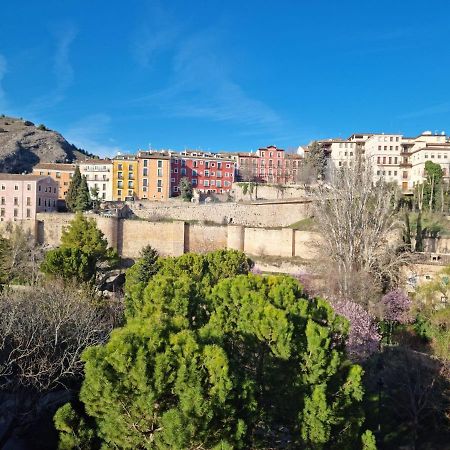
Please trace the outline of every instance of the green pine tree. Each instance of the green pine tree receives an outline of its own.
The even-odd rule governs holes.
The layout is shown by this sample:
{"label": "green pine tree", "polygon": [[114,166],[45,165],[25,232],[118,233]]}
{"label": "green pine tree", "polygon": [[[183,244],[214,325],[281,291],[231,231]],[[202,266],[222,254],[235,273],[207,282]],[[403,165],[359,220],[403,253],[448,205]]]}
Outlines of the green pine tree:
{"label": "green pine tree", "polygon": [[366,430],[362,436],[361,441],[362,439],[362,450],[377,450],[376,441],[375,437],[371,431],[370,430]]}
{"label": "green pine tree", "polygon": [[[282,424],[298,448],[321,449],[330,447],[344,449],[360,446],[360,427],[363,420],[361,402],[363,396],[361,367],[346,361],[345,346],[348,323],[334,312],[326,301],[306,297],[299,282],[288,276],[257,276],[249,273],[244,253],[220,251],[205,255],[188,255],[161,260],[158,271],[136,295],[134,313],[128,316],[125,326],[114,331],[106,345],[89,348],[84,352],[85,378],[80,394],[87,415],[74,416],[69,406],[57,416],[61,440],[90,441],[93,435],[106,447],[122,448],[175,449],[202,448],[217,449],[246,448],[268,448]],[[87,422],[96,424],[91,429]]]}
{"label": "green pine tree", "polygon": [[192,199],[193,195],[193,189],[191,181],[186,177],[182,177],[180,181],[179,187],[181,195],[181,198],[185,201],[189,201]]}
{"label": "green pine tree", "polygon": [[66,205],[68,210],[72,212],[76,210],[79,188],[80,188],[82,179],[79,167],[76,166],[68,191],[66,195]]}
{"label": "green pine tree", "polygon": [[404,215],[404,224],[403,237],[404,247],[406,251],[411,251],[411,229],[410,225],[409,214],[407,210],[405,208]]}

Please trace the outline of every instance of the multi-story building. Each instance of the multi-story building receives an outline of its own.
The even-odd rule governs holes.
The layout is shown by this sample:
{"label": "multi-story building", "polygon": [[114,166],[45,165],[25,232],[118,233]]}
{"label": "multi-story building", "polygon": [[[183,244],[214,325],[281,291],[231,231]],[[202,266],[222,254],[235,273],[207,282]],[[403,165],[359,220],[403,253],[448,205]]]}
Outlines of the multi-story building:
{"label": "multi-story building", "polygon": [[351,165],[358,155],[363,156],[371,162],[374,181],[382,178],[388,182],[394,182],[401,186],[404,192],[410,192],[417,183],[423,182],[425,175],[425,162],[429,160],[440,164],[444,173],[444,179],[449,179],[450,143],[449,139],[444,133],[434,135],[430,132],[425,132],[416,137],[405,137],[400,134],[372,134],[368,133],[354,134],[347,139],[331,139],[319,141],[328,155],[327,174],[328,180],[334,170],[347,165]]}
{"label": "multi-story building", "polygon": [[0,173],[0,221],[15,221],[36,219],[36,212],[53,212],[57,210],[58,192],[58,182],[48,176],[30,175],[10,174]]}
{"label": "multi-story building", "polygon": [[98,200],[109,201],[113,200],[113,161],[109,159],[92,159],[83,161],[79,165],[81,174],[85,176],[87,181],[88,187],[92,195],[93,192],[98,191]]}
{"label": "multi-story building", "polygon": [[138,199],[161,200],[165,200],[169,198],[171,194],[171,153],[162,151],[139,151],[137,156],[138,164]]}
{"label": "multi-story building", "polygon": [[113,174],[112,195],[113,201],[119,201],[134,200],[138,198],[139,187],[138,184],[138,161],[135,155],[117,155],[113,160]]}
{"label": "multi-story building", "polygon": [[182,177],[187,177],[191,182],[192,186],[200,192],[205,193],[225,193],[231,190],[232,184],[234,180],[235,166],[233,159],[222,155],[192,151],[185,151],[179,154],[177,153],[171,153],[171,172],[170,176],[171,196],[175,196],[179,195],[179,185]]}
{"label": "multi-story building", "polygon": [[58,192],[58,199],[61,203],[65,202],[65,198],[72,178],[75,170],[76,166],[75,164],[60,163],[40,163],[33,167],[33,174],[43,176],[49,176],[57,182],[59,187]]}
{"label": "multi-story building", "polygon": [[256,181],[265,183],[278,184],[294,183],[297,182],[300,168],[303,160],[303,156],[297,153],[293,154],[288,154],[282,149],[280,149],[275,146],[270,146],[258,149],[256,153],[239,153],[235,154],[237,162],[237,179],[244,181]]}

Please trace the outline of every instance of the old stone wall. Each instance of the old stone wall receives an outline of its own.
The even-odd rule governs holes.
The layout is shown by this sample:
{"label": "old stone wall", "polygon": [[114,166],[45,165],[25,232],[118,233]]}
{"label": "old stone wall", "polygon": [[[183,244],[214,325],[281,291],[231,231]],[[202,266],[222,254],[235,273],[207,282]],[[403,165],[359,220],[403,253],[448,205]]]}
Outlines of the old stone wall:
{"label": "old stone wall", "polygon": [[202,253],[227,248],[227,237],[228,233],[227,226],[206,226],[186,223],[185,228],[185,251],[187,252]]}
{"label": "old stone wall", "polygon": [[304,186],[298,185],[258,185],[254,186],[252,192],[250,193],[248,187],[244,195],[244,183],[234,183],[232,187],[231,194],[235,201],[271,200],[301,199],[304,199],[306,195]]}
{"label": "old stone wall", "polygon": [[252,255],[265,256],[271,256],[290,257],[294,256],[294,230],[289,228],[275,229],[253,228],[246,228],[245,232],[244,249],[245,253]]}
{"label": "old stone wall", "polygon": [[[128,258],[137,258],[143,246],[150,245],[156,249],[163,255],[177,256],[187,252],[201,253],[224,248],[231,248],[243,251],[251,255],[288,257],[299,256],[305,259],[310,259],[317,256],[317,250],[314,245],[318,238],[317,233],[295,231],[289,228],[272,229],[268,228],[246,227],[242,225],[230,225],[224,226],[195,224],[181,221],[165,222],[154,222],[143,220],[121,220],[93,215],[88,215],[96,220],[98,227],[102,230],[110,245],[116,248],[121,256]],[[36,224],[36,233],[39,242],[51,247],[59,245],[63,229],[68,226],[74,215],[61,213],[55,214],[43,213],[38,215],[38,220]]]}
{"label": "old stone wall", "polygon": [[309,217],[310,201],[306,200],[293,203],[268,203],[254,204],[224,203],[202,204],[187,203],[180,201],[158,202],[140,201],[140,202],[130,206],[137,217],[152,221],[165,220],[174,220],[208,222],[219,224],[238,224],[250,227],[281,227],[288,226],[302,219]]}

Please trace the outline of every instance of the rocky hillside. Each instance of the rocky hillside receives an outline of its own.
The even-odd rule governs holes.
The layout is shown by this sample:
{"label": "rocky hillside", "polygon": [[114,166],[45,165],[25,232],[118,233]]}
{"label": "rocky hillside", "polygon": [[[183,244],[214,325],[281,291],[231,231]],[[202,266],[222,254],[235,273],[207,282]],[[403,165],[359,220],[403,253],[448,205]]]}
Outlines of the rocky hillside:
{"label": "rocky hillside", "polygon": [[0,172],[19,173],[32,171],[33,166],[40,162],[71,162],[83,159],[90,155],[86,152],[77,148],[73,145],[68,143],[61,134],[48,129],[42,125],[36,126],[31,122],[20,119],[10,117],[0,116]]}

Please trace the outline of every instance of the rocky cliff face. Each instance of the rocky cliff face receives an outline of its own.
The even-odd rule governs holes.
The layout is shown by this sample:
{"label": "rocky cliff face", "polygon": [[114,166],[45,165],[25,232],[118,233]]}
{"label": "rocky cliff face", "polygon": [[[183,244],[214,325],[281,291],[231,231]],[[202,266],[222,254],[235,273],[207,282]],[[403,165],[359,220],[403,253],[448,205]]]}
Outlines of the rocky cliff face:
{"label": "rocky cliff face", "polygon": [[31,122],[15,118],[1,116],[0,119],[0,172],[19,173],[32,171],[33,166],[40,162],[71,162],[84,159],[89,155],[85,152],[68,143],[61,134],[47,129],[41,125],[37,127]]}

